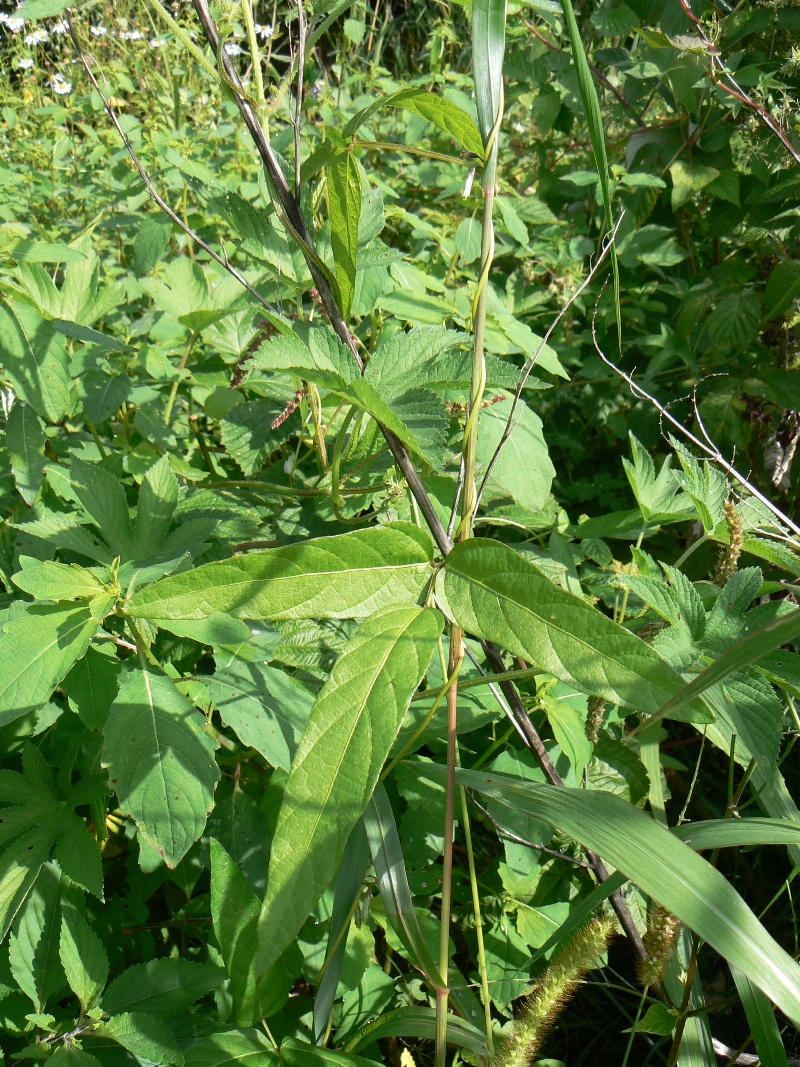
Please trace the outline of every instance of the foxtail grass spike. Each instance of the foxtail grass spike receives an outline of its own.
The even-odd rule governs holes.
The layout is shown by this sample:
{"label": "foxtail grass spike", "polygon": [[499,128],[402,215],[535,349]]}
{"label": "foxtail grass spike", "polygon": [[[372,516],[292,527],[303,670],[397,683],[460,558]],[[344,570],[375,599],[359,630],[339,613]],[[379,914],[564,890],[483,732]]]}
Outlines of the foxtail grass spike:
{"label": "foxtail grass spike", "polygon": [[723,506],[724,516],[729,530],[730,542],[720,553],[715,575],[715,581],[717,585],[724,586],[737,571],[739,558],[742,552],[744,538],[741,519],[737,513],[733,501],[727,501]]}
{"label": "foxtail grass spike", "polygon": [[646,987],[652,987],[662,980],[666,966],[674,950],[681,924],[677,918],[660,904],[653,906],[650,913],[647,932],[644,938],[644,943],[648,953],[648,959],[638,961],[637,967],[640,981]]}
{"label": "foxtail grass spike", "polygon": [[592,745],[596,745],[598,740],[599,730],[602,725],[607,703],[603,698],[596,696],[592,696],[588,698],[587,709],[587,717],[585,727],[585,735]]}

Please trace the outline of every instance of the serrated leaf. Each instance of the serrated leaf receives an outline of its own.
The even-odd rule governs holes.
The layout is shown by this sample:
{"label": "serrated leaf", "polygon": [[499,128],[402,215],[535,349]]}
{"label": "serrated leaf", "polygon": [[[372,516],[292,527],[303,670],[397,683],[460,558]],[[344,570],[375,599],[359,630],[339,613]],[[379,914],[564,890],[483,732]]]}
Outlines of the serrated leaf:
{"label": "serrated leaf", "polygon": [[356,262],[358,243],[358,227],[361,208],[362,192],[361,179],[357,162],[353,152],[347,149],[338,149],[332,152],[326,165],[328,206],[335,274],[340,293],[342,314],[345,319],[349,316],[355,289]]}
{"label": "serrated leaf", "polygon": [[[549,495],[555,473],[543,435],[541,419],[521,400],[517,403],[512,422],[512,431],[491,471],[487,484],[487,498],[500,499],[509,497],[534,514],[543,507]],[[480,415],[477,453],[478,476],[482,478],[500,442],[511,414],[512,399],[507,394],[501,402],[492,402]]]}
{"label": "serrated leaf", "polygon": [[105,590],[103,584],[92,572],[75,564],[63,564],[52,561],[44,561],[21,555],[19,561],[23,569],[12,577],[14,584],[37,600],[47,600],[59,602],[91,599]]}
{"label": "serrated leaf", "polygon": [[121,1045],[135,1056],[158,1064],[183,1067],[183,1056],[168,1025],[159,1018],[139,1012],[116,1015],[101,1024],[95,1032],[100,1036],[112,1039]]}
{"label": "serrated leaf", "polygon": [[44,425],[34,411],[24,403],[15,403],[7,419],[5,440],[17,489],[25,502],[30,506],[35,503],[41,489],[45,462],[44,456],[45,440]]}
{"label": "serrated leaf", "polygon": [[63,419],[69,405],[71,380],[68,367],[68,356],[63,338],[53,329],[49,322],[30,307],[20,304],[8,304],[0,309],[0,361],[18,396],[46,421],[54,423]]}
{"label": "serrated leaf", "polygon": [[432,546],[429,537],[411,524],[397,523],[243,555],[234,559],[207,564],[189,572],[165,578],[134,595],[127,605],[128,614],[141,618],[204,618],[218,610],[249,619],[362,618],[390,603],[417,603],[431,576]]}
{"label": "serrated leaf", "polygon": [[313,703],[313,696],[281,670],[256,662],[234,661],[204,681],[224,723],[232,728],[243,744],[254,748],[273,766],[288,771]]}
{"label": "serrated leaf", "polygon": [[48,998],[57,991],[64,981],[58,954],[61,914],[60,900],[62,876],[56,865],[51,863],[43,866],[30,893],[16,918],[9,942],[9,961],[12,973],[17,983],[30,999],[36,1012],[43,1012]]}
{"label": "serrated leaf", "polygon": [[42,707],[50,697],[55,687],[84,653],[98,628],[98,622],[92,618],[86,607],[68,607],[33,605],[22,615],[7,623],[0,635],[0,725],[12,722],[28,712]]}
{"label": "serrated leaf", "polygon": [[133,536],[128,505],[123,487],[119,480],[101,465],[87,463],[74,456],[70,468],[72,485],[81,504],[114,554],[126,559],[133,555]]}
{"label": "serrated leaf", "polygon": [[136,555],[140,560],[160,551],[168,532],[177,506],[179,493],[177,479],[170,466],[168,456],[164,455],[147,472],[141,484],[138,501],[136,529]]}
{"label": "serrated leaf", "polygon": [[213,803],[213,793],[220,775],[214,759],[215,744],[202,727],[200,716],[167,676],[149,666],[145,669],[131,671],[111,707],[105,728],[102,764],[108,769],[111,786],[118,796],[122,810],[133,818],[141,834],[170,867],[174,867],[201,835]]}
{"label": "serrated leaf", "polygon": [[109,709],[117,693],[121,668],[121,663],[116,657],[103,654],[91,646],[84,657],[78,661],[63,681],[63,687],[85,726],[95,733],[99,733],[105,724]]}
{"label": "serrated leaf", "polygon": [[682,207],[696,194],[720,176],[720,172],[714,168],[697,164],[690,164],[682,160],[677,160],[669,168],[673,183],[672,190],[672,208],[674,212]]}
{"label": "serrated leaf", "polygon": [[123,375],[114,376],[98,371],[89,371],[81,377],[78,386],[85,415],[94,424],[102,423],[121,407],[130,394],[132,383],[130,377]]}
{"label": "serrated leaf", "polygon": [[152,1015],[176,1015],[188,1008],[200,998],[218,987],[225,978],[221,968],[208,964],[193,962],[189,960],[163,958],[131,966],[111,982],[103,998],[102,1006],[106,1013],[114,1015],[133,1011],[138,1012],[142,1011]]}
{"label": "serrated leaf", "polygon": [[271,400],[254,400],[236,405],[220,423],[220,438],[227,452],[246,476],[251,476],[259,470],[272,452],[277,449],[292,431],[293,426],[284,424],[274,430],[270,426],[282,413],[283,405]]}
{"label": "serrated leaf", "polygon": [[[498,541],[474,538],[455,547],[437,581],[437,592],[444,611],[464,630],[495,643],[589,695],[596,695],[642,712],[657,711],[665,701],[684,688],[683,679],[652,648],[583,600],[554,585],[523,557]],[[702,719],[700,708],[692,711]]]}
{"label": "serrated leaf", "polygon": [[105,986],[109,972],[108,958],[101,940],[74,906],[66,901],[62,906],[62,913],[59,952],[60,958],[69,986],[78,998],[84,1012],[91,1008]]}
{"label": "serrated leaf", "polygon": [[432,123],[450,135],[470,153],[480,158],[483,156],[483,145],[480,133],[471,117],[454,103],[423,89],[409,88],[377,100],[361,111],[349,121],[343,132],[343,137],[349,137],[380,108],[387,106],[404,108]]}
{"label": "serrated leaf", "polygon": [[413,694],[430,662],[443,621],[436,610],[394,606],[371,616],[351,638],[314,703],[287,782],[272,843],[267,892],[259,921],[258,973],[268,970],[289,944],[332,879],[350,833],[368,803]]}
{"label": "serrated leaf", "polygon": [[94,1056],[70,1042],[59,1046],[48,1061],[50,1067],[102,1067],[100,1061]]}

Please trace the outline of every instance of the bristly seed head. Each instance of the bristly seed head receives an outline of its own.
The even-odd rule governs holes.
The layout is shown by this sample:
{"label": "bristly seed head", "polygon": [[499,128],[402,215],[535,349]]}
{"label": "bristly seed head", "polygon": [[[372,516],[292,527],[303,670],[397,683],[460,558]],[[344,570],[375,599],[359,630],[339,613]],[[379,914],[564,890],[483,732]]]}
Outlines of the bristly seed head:
{"label": "bristly seed head", "polygon": [[742,551],[744,538],[741,519],[737,513],[733,501],[729,500],[722,506],[730,537],[730,544],[724,547],[719,556],[714,580],[717,585],[724,586],[737,571],[739,559]]}
{"label": "bristly seed head", "polygon": [[598,740],[599,730],[602,725],[607,704],[606,700],[597,696],[589,696],[587,704],[587,717],[585,725],[585,735],[592,745],[596,745]]}
{"label": "bristly seed head", "polygon": [[638,961],[637,968],[640,981],[646,987],[654,987],[663,977],[665,968],[674,950],[681,923],[675,916],[660,904],[654,904],[650,911],[648,928],[643,940],[648,955],[648,959]]}

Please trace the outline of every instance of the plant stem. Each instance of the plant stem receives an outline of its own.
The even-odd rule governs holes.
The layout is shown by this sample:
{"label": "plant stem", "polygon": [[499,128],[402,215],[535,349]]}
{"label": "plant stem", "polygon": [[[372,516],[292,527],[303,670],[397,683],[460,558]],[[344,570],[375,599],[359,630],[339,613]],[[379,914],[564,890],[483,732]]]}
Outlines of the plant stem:
{"label": "plant stem", "polygon": [[[165,424],[169,426],[176,397],[181,378],[179,377],[174,381],[167,404],[164,417]],[[199,336],[199,332],[193,332],[186,346],[178,368],[182,372],[185,368],[191,351],[196,341]]]}
{"label": "plant stem", "polygon": [[435,1067],[445,1067],[449,971],[449,949],[452,890],[455,780],[457,749],[457,688],[455,683],[460,662],[463,658],[462,641],[462,631],[455,626],[451,629],[448,674],[453,680],[448,691],[448,727],[443,869],[442,881],[439,970],[443,989],[436,992],[436,1034]]}

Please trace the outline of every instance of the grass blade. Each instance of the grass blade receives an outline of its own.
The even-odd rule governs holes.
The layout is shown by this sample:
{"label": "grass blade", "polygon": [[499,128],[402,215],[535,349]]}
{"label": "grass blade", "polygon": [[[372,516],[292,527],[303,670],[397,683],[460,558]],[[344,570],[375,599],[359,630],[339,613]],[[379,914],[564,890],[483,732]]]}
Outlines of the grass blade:
{"label": "grass blade", "polygon": [[788,1060],[773,1009],[767,997],[743,974],[737,968],[732,966],[731,971],[739,996],[745,1011],[753,1040],[762,1067],[788,1067]]}

